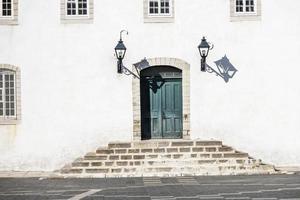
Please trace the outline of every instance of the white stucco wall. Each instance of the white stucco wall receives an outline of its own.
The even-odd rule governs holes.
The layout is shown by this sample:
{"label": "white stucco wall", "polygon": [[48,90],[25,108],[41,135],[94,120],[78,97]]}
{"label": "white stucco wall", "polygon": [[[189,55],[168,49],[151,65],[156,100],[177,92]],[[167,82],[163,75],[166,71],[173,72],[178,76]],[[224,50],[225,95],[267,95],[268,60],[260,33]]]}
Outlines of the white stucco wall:
{"label": "white stucco wall", "polygon": [[[22,104],[22,120],[18,126],[8,126],[0,125],[0,169],[51,170],[59,168],[65,163],[112,140],[132,140],[132,108],[131,77],[116,73],[116,62],[113,49],[117,43],[120,30],[125,29],[129,31],[129,35],[123,38],[128,49],[124,63],[128,67],[146,57],[173,57],[183,59],[191,65],[191,138],[213,139],[223,140],[225,144],[233,146],[267,162],[279,165],[300,165],[300,103],[300,85],[298,59],[300,52],[300,2],[296,0],[262,0],[262,21],[229,22],[229,0],[175,0],[175,23],[143,23],[143,0],[94,0],[94,20],[92,24],[60,24],[60,1],[36,1],[28,0],[19,2],[19,26],[0,26],[0,63],[7,63],[20,67],[21,72]],[[226,54],[238,71],[235,77],[226,84],[222,79],[211,74],[200,72],[200,59],[197,47],[203,35],[215,45],[207,60],[209,66]]]}

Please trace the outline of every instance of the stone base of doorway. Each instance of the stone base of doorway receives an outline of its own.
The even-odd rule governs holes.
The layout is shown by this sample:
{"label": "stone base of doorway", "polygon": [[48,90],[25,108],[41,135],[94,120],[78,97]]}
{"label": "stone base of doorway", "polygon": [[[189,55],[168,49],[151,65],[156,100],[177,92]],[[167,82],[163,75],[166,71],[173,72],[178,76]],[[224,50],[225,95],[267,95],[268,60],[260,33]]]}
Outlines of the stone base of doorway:
{"label": "stone base of doorway", "polygon": [[60,170],[61,174],[66,177],[131,177],[154,176],[188,176],[211,175],[242,175],[265,174],[272,174],[281,173],[273,165],[265,164],[259,159],[255,159],[248,155],[248,153],[242,152],[224,144],[220,141],[212,140],[207,141],[199,140],[149,140],[145,141],[119,142],[110,142],[107,147],[100,147],[94,152],[87,153],[85,156],[77,159],[72,163],[65,166]]}

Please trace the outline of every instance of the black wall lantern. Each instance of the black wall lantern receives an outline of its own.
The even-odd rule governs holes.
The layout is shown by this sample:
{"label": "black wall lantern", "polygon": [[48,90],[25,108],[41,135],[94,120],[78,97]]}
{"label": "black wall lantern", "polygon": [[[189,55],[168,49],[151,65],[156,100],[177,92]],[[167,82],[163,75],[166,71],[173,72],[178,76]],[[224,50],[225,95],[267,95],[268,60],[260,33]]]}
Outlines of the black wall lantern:
{"label": "black wall lantern", "polygon": [[127,48],[126,47],[123,42],[122,37],[122,33],[125,32],[128,36],[128,31],[124,30],[120,31],[120,39],[114,50],[115,50],[115,55],[118,60],[117,63],[117,72],[121,74],[129,75],[133,75],[134,77],[139,79],[139,69],[138,65],[134,65],[136,69],[137,73],[137,74],[134,73],[123,65],[123,62],[122,62],[125,56]]}
{"label": "black wall lantern", "polygon": [[213,49],[213,44],[212,46],[207,42],[205,37],[203,37],[200,44],[199,44],[198,48],[201,58],[201,71],[205,72],[206,70],[206,58],[208,55],[209,51]]}
{"label": "black wall lantern", "polygon": [[124,33],[125,31],[128,36],[128,31],[124,30],[123,29],[120,33],[120,39],[118,43],[115,48],[115,54],[118,60],[117,67],[117,71],[118,73],[122,73],[122,67],[123,69],[122,65],[123,67],[122,60],[124,59],[126,52],[126,47],[123,42],[122,37],[122,35],[123,31]]}
{"label": "black wall lantern", "polygon": [[234,76],[237,71],[237,69],[230,63],[228,58],[225,56],[219,60],[215,61],[215,63],[217,67],[216,69],[213,68],[207,64],[206,63],[206,58],[208,55],[209,51],[213,49],[214,46],[207,42],[205,37],[203,37],[200,44],[199,43],[198,48],[201,58],[201,71],[211,73],[217,74],[216,75],[221,77],[226,83]]}

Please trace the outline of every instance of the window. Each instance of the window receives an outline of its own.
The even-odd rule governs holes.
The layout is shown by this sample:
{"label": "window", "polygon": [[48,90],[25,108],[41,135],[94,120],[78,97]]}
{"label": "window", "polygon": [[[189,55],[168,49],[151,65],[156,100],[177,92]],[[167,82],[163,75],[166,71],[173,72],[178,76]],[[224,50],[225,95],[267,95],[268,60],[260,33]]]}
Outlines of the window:
{"label": "window", "polygon": [[149,0],[149,14],[152,15],[169,15],[170,13],[170,0]]}
{"label": "window", "polygon": [[71,22],[71,23],[75,22],[76,23],[80,23],[91,22],[93,18],[93,0],[61,0],[61,18],[62,22],[66,22],[67,23]]}
{"label": "window", "polygon": [[18,4],[18,0],[0,0],[0,25],[4,25],[17,24],[17,16],[18,10],[17,12]]}
{"label": "window", "polygon": [[67,15],[70,16],[84,16],[88,15],[88,4],[87,0],[67,0]]}
{"label": "window", "polygon": [[260,20],[261,18],[261,0],[230,0],[230,13],[231,21],[235,21]]}
{"label": "window", "polygon": [[15,117],[16,112],[14,111],[16,110],[15,105],[16,105],[15,100],[15,76],[14,72],[6,70],[4,71],[0,71],[0,117]]}
{"label": "window", "polygon": [[236,0],[236,8],[235,12],[238,13],[254,13],[255,11],[255,0]]}
{"label": "window", "polygon": [[20,118],[20,81],[19,76],[20,76],[18,68],[11,65],[1,65],[0,63],[0,124],[13,124],[17,122]]}
{"label": "window", "polygon": [[11,17],[12,15],[12,0],[3,0],[1,1],[0,2],[1,9],[0,14],[0,16],[3,17]]}
{"label": "window", "polygon": [[174,8],[173,10],[174,4],[174,0],[144,0],[144,22],[173,22],[174,20]]}

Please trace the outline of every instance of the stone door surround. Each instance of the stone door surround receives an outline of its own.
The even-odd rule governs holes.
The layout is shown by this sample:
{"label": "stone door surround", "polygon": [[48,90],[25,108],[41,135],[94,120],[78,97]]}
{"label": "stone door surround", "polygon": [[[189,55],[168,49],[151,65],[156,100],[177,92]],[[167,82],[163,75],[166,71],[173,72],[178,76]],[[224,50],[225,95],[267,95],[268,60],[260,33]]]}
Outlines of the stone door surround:
{"label": "stone door surround", "polygon": [[[183,139],[190,139],[190,65],[186,62],[180,59],[176,58],[156,57],[158,58],[150,58],[146,60],[150,67],[169,66],[177,68],[182,71],[182,91],[183,99],[182,97],[183,103],[183,117],[182,115],[183,123]],[[141,140],[141,114],[140,91],[140,80],[136,78],[132,78],[132,87],[133,109],[133,141],[137,141]],[[134,70],[134,65],[133,68]]]}

